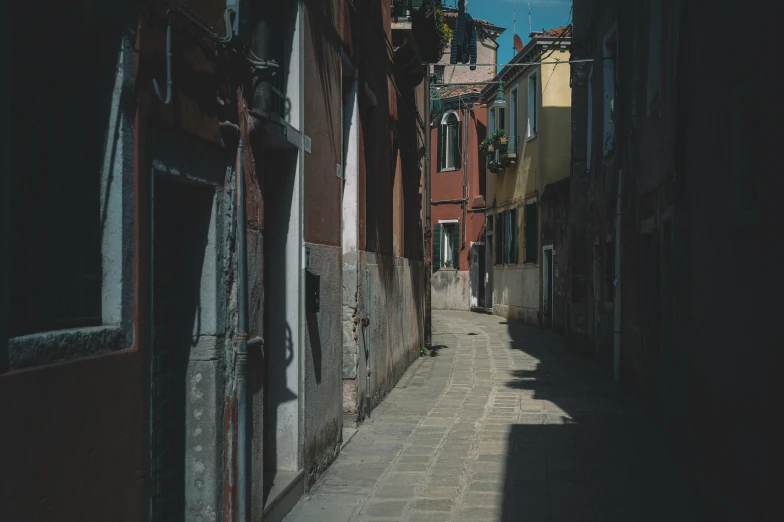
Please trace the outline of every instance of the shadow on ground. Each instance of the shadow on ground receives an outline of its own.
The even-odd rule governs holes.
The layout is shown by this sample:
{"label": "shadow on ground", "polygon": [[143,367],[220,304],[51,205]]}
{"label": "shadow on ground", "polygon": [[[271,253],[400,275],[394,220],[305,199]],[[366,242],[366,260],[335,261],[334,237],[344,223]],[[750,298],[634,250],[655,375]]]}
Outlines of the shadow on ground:
{"label": "shadow on ground", "polygon": [[564,352],[562,339],[555,334],[519,324],[508,323],[510,349],[522,351],[531,357],[528,369],[511,371],[506,387],[523,391],[521,422],[511,426],[504,478],[502,521],[706,521],[691,500],[693,496],[685,478],[685,470],[670,457],[670,448],[657,426],[635,405],[623,399],[597,365]]}

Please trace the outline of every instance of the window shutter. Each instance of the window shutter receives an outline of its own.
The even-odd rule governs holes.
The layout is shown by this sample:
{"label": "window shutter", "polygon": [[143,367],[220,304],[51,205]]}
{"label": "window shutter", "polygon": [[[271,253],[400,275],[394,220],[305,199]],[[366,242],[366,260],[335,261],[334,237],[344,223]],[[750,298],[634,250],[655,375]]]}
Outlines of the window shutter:
{"label": "window shutter", "polygon": [[461,136],[462,128],[459,122],[455,125],[456,132],[453,134],[457,137],[455,139],[456,142],[452,149],[455,155],[453,163],[456,169],[461,169],[462,149],[462,141]]}
{"label": "window shutter", "polygon": [[444,125],[438,125],[438,171],[445,169],[445,142],[446,134]]}
{"label": "window shutter", "polygon": [[505,235],[506,240],[505,243],[505,255],[504,264],[511,264],[511,244],[513,239],[512,234],[512,228],[511,224],[513,215],[513,209],[511,209],[505,213],[506,220],[505,227],[506,228]]}
{"label": "window shutter", "polygon": [[453,265],[455,269],[459,268],[461,245],[460,223],[454,223],[454,233],[451,238],[451,242]]}
{"label": "window shutter", "polygon": [[495,240],[496,242],[495,247],[496,255],[495,264],[503,264],[503,254],[504,232],[504,216],[503,212],[499,212],[496,216]]}
{"label": "window shutter", "polygon": [[518,260],[518,244],[517,239],[518,235],[517,216],[517,209],[516,207],[510,210],[510,264],[517,264]]}
{"label": "window shutter", "polygon": [[442,224],[434,224],[433,239],[433,256],[432,267],[433,271],[434,271],[441,267],[442,239]]}

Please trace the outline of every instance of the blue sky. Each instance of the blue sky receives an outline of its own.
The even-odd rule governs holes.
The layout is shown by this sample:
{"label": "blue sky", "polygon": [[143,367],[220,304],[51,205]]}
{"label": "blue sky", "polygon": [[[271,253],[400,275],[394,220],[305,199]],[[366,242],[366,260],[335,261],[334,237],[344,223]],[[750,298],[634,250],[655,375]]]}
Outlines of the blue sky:
{"label": "blue sky", "polygon": [[[513,14],[514,0],[466,0],[466,11],[474,17],[491,21],[496,25],[507,29],[499,39],[498,63],[507,63],[514,56],[513,45]],[[570,19],[571,0],[530,0],[531,14],[531,25],[534,30],[547,29],[567,24]],[[528,0],[516,0],[517,10],[517,32],[525,45],[528,41],[529,28],[528,19]],[[457,8],[457,0],[441,0],[444,6]]]}

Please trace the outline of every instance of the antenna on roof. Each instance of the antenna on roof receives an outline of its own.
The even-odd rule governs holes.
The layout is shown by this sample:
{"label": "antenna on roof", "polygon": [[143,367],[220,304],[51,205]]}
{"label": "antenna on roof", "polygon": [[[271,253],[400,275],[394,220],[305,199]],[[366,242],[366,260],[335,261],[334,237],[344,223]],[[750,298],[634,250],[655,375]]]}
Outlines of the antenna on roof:
{"label": "antenna on roof", "polygon": [[530,0],[529,0],[528,5],[528,9],[529,27],[529,36],[531,32],[532,33],[531,13],[531,5]]}

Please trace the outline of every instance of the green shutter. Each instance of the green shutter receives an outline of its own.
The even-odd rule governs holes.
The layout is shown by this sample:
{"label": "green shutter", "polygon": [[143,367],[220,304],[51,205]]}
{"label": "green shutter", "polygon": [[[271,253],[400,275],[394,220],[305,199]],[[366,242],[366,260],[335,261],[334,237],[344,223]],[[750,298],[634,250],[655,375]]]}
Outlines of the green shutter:
{"label": "green shutter", "polygon": [[511,223],[513,215],[512,208],[505,213],[505,249],[504,264],[510,264],[511,260],[511,244],[512,240],[511,229]]}
{"label": "green shutter", "polygon": [[459,222],[455,224],[454,229],[455,233],[453,234],[452,241],[452,252],[453,266],[455,269],[459,269],[460,256],[461,246],[461,241],[460,226]]}
{"label": "green shutter", "polygon": [[519,231],[518,222],[518,210],[516,206],[512,211],[511,228],[512,236],[511,261],[512,264],[517,264],[518,260],[518,229]]}
{"label": "green shutter", "polygon": [[433,232],[433,259],[432,266],[433,272],[441,267],[442,237],[442,224],[435,224]]}
{"label": "green shutter", "polygon": [[438,125],[438,170],[440,171],[445,168],[445,144],[446,134],[444,125]]}
{"label": "green shutter", "polygon": [[504,232],[504,227],[503,212],[498,212],[496,215],[496,222],[494,234],[495,234],[494,240],[496,241],[495,247],[496,253],[496,257],[495,264],[503,264],[503,254]]}

